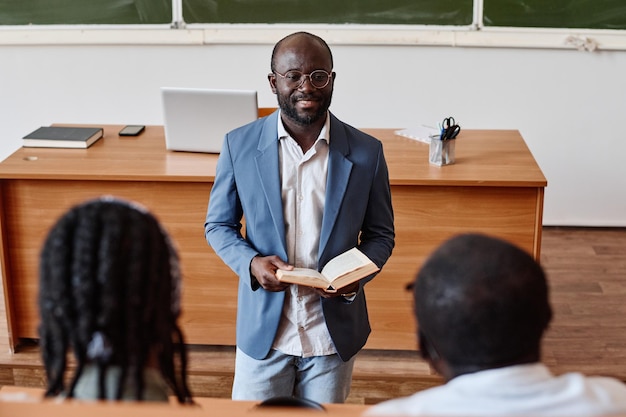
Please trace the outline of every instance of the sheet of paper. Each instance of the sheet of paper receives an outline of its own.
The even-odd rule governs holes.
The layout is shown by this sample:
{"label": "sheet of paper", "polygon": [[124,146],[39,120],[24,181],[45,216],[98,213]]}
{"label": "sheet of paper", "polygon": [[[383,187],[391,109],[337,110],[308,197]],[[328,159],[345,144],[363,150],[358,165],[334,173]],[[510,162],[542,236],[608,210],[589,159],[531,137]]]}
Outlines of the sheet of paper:
{"label": "sheet of paper", "polygon": [[430,143],[431,139],[431,136],[438,135],[441,133],[437,128],[431,126],[423,125],[414,127],[408,128],[395,131],[395,134],[422,142],[426,143]]}

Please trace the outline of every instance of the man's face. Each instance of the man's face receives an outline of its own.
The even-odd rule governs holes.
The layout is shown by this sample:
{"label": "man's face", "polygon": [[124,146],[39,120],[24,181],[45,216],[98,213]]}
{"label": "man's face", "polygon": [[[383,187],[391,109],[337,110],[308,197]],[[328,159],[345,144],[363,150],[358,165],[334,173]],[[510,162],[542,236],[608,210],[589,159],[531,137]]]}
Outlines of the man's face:
{"label": "man's face", "polygon": [[[310,125],[324,118],[331,102],[334,80],[334,72],[327,85],[322,88],[317,88],[312,85],[309,77],[305,77],[304,83],[298,87],[290,86],[288,81],[280,75],[270,74],[270,83],[273,92],[277,95],[278,103],[284,117],[297,124],[305,126]],[[328,73],[332,73],[332,64],[328,51],[321,45],[308,37],[298,37],[285,41],[275,55],[275,71],[283,75],[291,71],[297,71],[303,74],[308,74],[317,70],[323,70]]]}

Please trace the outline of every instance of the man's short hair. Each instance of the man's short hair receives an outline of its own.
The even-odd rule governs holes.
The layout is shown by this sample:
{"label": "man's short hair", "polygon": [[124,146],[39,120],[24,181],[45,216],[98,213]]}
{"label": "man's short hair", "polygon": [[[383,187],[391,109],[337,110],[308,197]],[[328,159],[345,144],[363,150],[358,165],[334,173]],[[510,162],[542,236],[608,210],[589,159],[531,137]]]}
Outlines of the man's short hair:
{"label": "man's short hair", "polygon": [[433,252],[418,273],[414,285],[415,312],[420,330],[436,353],[454,367],[498,367],[521,363],[521,359],[540,355],[541,338],[551,319],[552,313],[549,301],[549,291],[544,272],[539,264],[525,251],[503,240],[479,234],[463,234],[450,239]]}

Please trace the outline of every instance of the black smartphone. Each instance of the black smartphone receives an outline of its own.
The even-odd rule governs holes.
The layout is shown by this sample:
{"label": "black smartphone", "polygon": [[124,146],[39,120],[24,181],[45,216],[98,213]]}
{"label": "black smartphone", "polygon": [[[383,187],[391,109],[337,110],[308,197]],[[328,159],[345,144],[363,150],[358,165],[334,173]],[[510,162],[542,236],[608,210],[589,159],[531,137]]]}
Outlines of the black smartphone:
{"label": "black smartphone", "polygon": [[143,125],[127,125],[119,132],[119,136],[136,136],[140,134],[145,128],[145,126]]}

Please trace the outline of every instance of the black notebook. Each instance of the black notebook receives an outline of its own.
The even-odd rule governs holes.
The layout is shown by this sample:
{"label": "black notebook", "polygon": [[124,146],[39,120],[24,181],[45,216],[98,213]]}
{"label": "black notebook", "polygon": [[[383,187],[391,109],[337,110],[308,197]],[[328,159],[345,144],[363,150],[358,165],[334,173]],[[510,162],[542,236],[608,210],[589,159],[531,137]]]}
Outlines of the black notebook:
{"label": "black notebook", "polygon": [[23,137],[23,147],[43,147],[66,148],[87,148],[103,136],[103,129],[95,127],[73,127],[51,126],[42,127]]}

